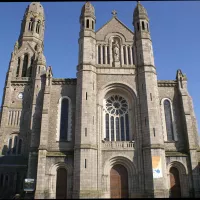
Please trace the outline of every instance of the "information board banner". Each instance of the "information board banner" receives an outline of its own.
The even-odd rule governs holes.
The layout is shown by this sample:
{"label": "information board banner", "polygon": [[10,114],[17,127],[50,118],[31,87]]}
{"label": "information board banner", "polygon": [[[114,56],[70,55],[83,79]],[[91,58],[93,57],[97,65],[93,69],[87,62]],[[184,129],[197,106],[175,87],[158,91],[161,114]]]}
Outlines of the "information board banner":
{"label": "information board banner", "polygon": [[160,156],[152,156],[152,160],[153,172],[153,178],[159,178],[163,177],[162,173],[161,158]]}
{"label": "information board banner", "polygon": [[28,192],[32,192],[35,191],[35,179],[25,179],[24,182],[24,191]]}

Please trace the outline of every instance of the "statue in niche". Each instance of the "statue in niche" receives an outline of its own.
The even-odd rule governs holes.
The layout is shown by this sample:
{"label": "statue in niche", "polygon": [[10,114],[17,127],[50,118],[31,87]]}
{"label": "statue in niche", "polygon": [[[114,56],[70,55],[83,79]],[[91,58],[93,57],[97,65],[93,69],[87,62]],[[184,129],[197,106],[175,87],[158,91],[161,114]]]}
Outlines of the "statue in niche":
{"label": "statue in niche", "polygon": [[113,57],[114,62],[118,62],[119,60],[119,45],[117,41],[118,40],[115,40],[113,46],[113,55],[114,59]]}

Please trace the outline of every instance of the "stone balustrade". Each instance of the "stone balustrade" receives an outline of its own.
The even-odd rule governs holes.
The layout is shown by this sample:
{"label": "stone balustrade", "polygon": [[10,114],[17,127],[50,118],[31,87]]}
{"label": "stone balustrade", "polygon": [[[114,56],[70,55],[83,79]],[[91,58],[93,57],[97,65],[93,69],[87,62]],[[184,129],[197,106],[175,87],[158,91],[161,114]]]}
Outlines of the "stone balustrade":
{"label": "stone balustrade", "polygon": [[103,141],[102,144],[102,150],[113,150],[111,149],[116,150],[134,150],[134,142],[130,141]]}

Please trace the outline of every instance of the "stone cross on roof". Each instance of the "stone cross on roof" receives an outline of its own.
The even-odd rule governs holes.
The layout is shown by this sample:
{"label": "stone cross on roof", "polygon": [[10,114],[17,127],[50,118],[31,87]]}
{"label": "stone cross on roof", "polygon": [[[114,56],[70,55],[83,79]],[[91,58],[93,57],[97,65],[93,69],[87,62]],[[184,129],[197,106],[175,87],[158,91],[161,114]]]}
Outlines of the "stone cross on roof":
{"label": "stone cross on roof", "polygon": [[114,9],[112,12],[113,17],[116,17],[117,13]]}

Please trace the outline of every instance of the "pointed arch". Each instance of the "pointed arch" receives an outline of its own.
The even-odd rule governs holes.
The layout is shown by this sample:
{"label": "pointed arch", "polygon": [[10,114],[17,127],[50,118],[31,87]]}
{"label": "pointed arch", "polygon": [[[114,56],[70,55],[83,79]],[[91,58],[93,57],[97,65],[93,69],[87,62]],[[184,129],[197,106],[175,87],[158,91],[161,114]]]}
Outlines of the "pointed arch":
{"label": "pointed arch", "polygon": [[24,57],[23,65],[22,72],[22,77],[26,77],[27,74],[28,64],[29,55],[27,54],[25,54]]}
{"label": "pointed arch", "polygon": [[36,26],[36,33],[38,33],[39,35],[40,31],[41,21],[39,20],[38,19]]}
{"label": "pointed arch", "polygon": [[49,182],[48,187],[50,196],[48,197],[51,199],[55,199],[56,197],[56,189],[57,177],[57,173],[60,168],[65,169],[67,173],[67,181],[66,179],[67,185],[67,198],[68,198],[72,195],[70,189],[72,186],[73,172],[73,168],[72,164],[68,163],[58,162],[56,163],[51,165],[49,169]]}
{"label": "pointed arch", "polygon": [[34,25],[34,18],[30,18],[28,29],[29,31],[33,31]]}
{"label": "pointed arch", "polygon": [[16,154],[17,150],[18,138],[18,136],[15,136],[14,139],[13,149],[12,153],[15,154]]}
{"label": "pointed arch", "polygon": [[68,96],[64,96],[60,98],[58,104],[58,110],[57,127],[57,133],[56,140],[59,141],[71,141],[71,136],[72,138],[71,131],[71,124],[72,118],[71,120],[72,115],[71,100]]}
{"label": "pointed arch", "polygon": [[164,141],[176,141],[178,140],[176,131],[176,127],[174,117],[172,101],[168,98],[163,98],[161,101],[161,107],[162,121],[164,137]]}
{"label": "pointed arch", "polygon": [[169,197],[170,195],[170,190],[171,186],[170,181],[170,173],[172,168],[174,168],[178,170],[178,174],[179,178],[178,176],[180,183],[180,189],[181,197],[189,197],[189,193],[188,178],[188,171],[187,166],[182,163],[178,161],[173,161],[171,162],[167,165],[168,179]]}
{"label": "pointed arch", "polygon": [[9,138],[8,145],[8,150],[7,154],[11,154],[12,148],[12,138]]}
{"label": "pointed arch", "polygon": [[21,60],[19,56],[18,59],[18,61],[16,73],[16,77],[20,76],[19,75],[20,65]]}
{"label": "pointed arch", "polygon": [[[103,166],[103,175],[102,186],[107,193],[110,194],[110,190],[111,190],[110,184],[111,180],[110,181],[111,176],[110,172],[113,167],[117,165],[121,165],[127,170],[128,176],[128,196],[131,197],[131,193],[136,192],[138,183],[137,176],[136,177],[137,172],[136,168],[133,162],[134,161],[131,161],[129,157],[120,155],[118,156],[110,156],[105,162]],[[111,196],[107,196],[106,198],[111,198]]]}

